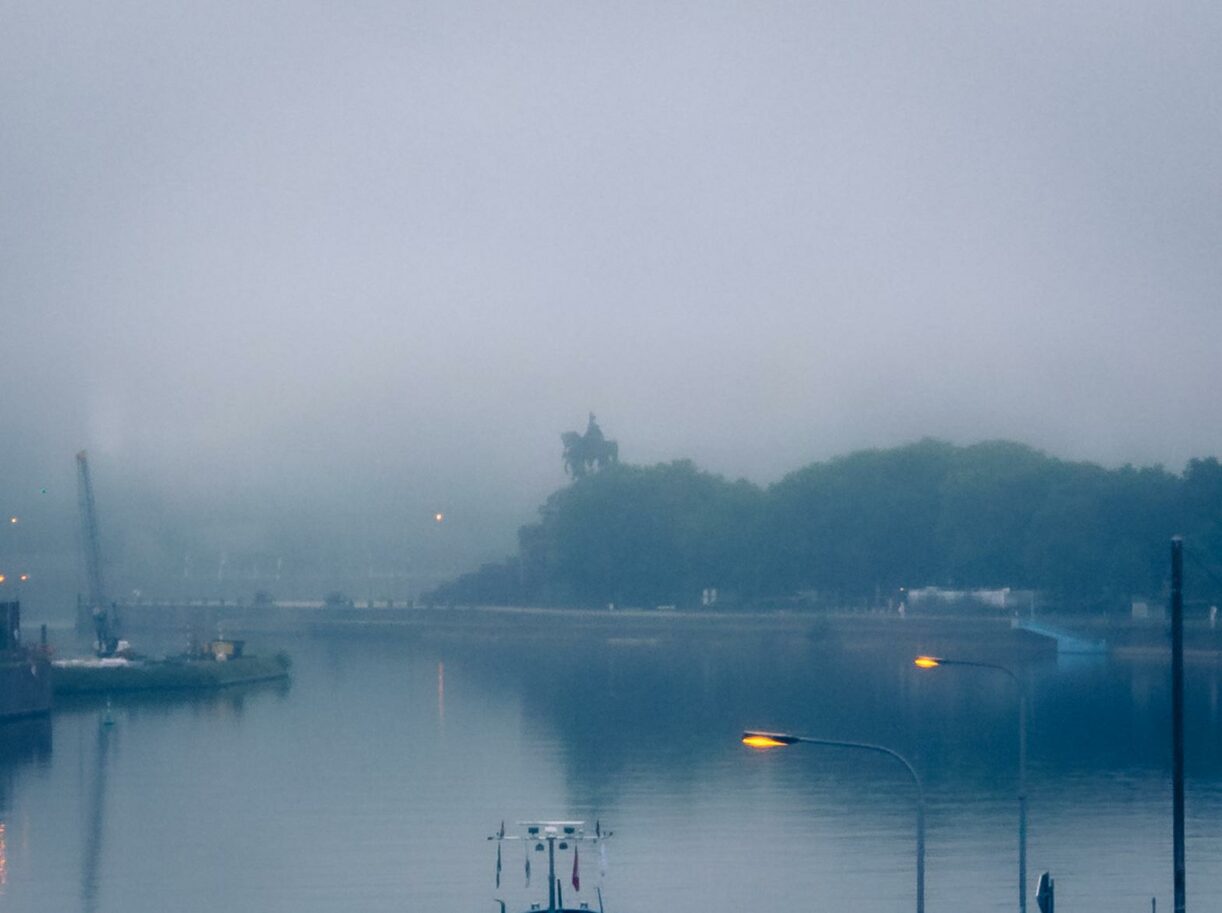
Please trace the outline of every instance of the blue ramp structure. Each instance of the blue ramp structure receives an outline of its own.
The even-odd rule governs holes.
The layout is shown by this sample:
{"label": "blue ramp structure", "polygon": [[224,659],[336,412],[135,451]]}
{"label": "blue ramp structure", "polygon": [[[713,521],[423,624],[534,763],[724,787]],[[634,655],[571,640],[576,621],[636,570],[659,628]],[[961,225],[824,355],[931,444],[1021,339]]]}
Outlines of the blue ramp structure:
{"label": "blue ramp structure", "polygon": [[1108,653],[1106,640],[1088,638],[1072,631],[1032,619],[1014,618],[1011,627],[1055,640],[1058,654],[1082,654],[1099,655]]}

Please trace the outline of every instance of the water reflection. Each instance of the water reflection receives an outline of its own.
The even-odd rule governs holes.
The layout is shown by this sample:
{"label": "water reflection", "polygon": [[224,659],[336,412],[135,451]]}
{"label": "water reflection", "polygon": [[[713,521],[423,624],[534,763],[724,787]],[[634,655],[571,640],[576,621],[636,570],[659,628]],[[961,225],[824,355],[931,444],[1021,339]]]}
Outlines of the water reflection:
{"label": "water reflection", "polygon": [[[8,771],[27,763],[46,763],[50,758],[52,747],[52,725],[50,717],[41,716],[35,718],[6,721],[0,724],[0,771]],[[0,792],[0,811],[4,808],[3,792]]]}
{"label": "water reflection", "polygon": [[438,717],[439,725],[443,726],[445,718],[445,669],[444,662],[440,661],[437,664],[437,695]]}
{"label": "water reflection", "polygon": [[30,719],[0,722],[0,898],[4,895],[9,878],[9,842],[10,838],[9,815],[21,768],[30,765],[44,767],[50,764],[52,752],[52,725],[49,717],[39,717]]}
{"label": "water reflection", "polygon": [[[886,744],[912,758],[931,787],[932,891],[946,900],[976,897],[978,910],[1013,905],[1019,707],[1008,679],[929,677],[912,668],[913,647],[898,641],[865,648],[796,638],[692,639],[685,643],[620,637],[563,643],[499,644],[495,653],[475,646],[446,648],[455,676],[475,677],[489,691],[521,695],[525,732],[563,758],[571,808],[608,810],[636,802],[642,790],[675,796],[699,796],[750,785],[724,750],[742,728],[784,729],[822,737]],[[1090,910],[1092,898],[1144,897],[1159,893],[1161,838],[1148,824],[1168,817],[1164,782],[1168,771],[1168,678],[1166,664],[1087,658],[1080,662],[1039,655],[1006,659],[1029,688],[1031,700],[1029,773],[1031,836],[1029,875],[1067,865],[1061,890]],[[820,758],[816,763],[769,769],[768,777],[785,776],[789,802],[818,816],[843,818],[843,830],[825,837],[844,845],[852,839],[862,791],[884,802],[868,813],[888,815],[888,827],[903,828],[890,809],[903,808],[901,788],[883,769],[864,771],[852,759]],[[1198,820],[1215,806],[1222,783],[1222,739],[1217,724],[1217,666],[1203,664],[1189,670],[1190,770],[1198,790]],[[865,856],[846,861],[859,868],[879,849],[864,845]],[[894,854],[883,881],[905,864]],[[968,657],[976,647],[964,642],[952,652]]]}
{"label": "water reflection", "polygon": [[[105,913],[196,913],[222,906],[278,913],[338,910],[475,909],[490,905],[494,869],[482,838],[498,820],[555,817],[610,821],[617,830],[608,900],[613,910],[665,908],[677,913],[769,905],[874,911],[911,909],[913,875],[912,784],[893,762],[831,751],[779,758],[753,756],[737,742],[743,728],[786,729],[817,737],[887,745],[912,760],[927,789],[928,908],[1013,911],[1018,712],[1011,683],[999,676],[928,675],[910,663],[924,645],[893,638],[868,645],[840,636],[668,636],[624,630],[607,635],[380,639],[304,639],[294,646],[294,680],[208,695],[115,695],[111,731],[100,728],[105,702],[67,702],[54,715],[55,755],[47,723],[15,756],[11,739],[0,753],[0,823],[6,824],[6,909],[80,909]],[[1059,664],[1054,656],[990,656],[1010,663],[1029,688],[1030,874],[1052,869],[1065,907],[1083,911],[1145,908],[1169,879],[1168,675],[1157,661]],[[1222,784],[1215,666],[1188,666],[1190,891],[1200,908],[1222,907]],[[524,859],[514,858],[508,887],[522,892]],[[939,652],[963,656],[973,645],[940,643]]]}
{"label": "water reflection", "polygon": [[[746,644],[713,640],[663,647],[594,640],[559,650],[527,644],[485,652],[479,647],[448,647],[450,664],[489,689],[519,693],[531,721],[556,731],[573,776],[588,782],[614,782],[618,773],[647,760],[672,759],[659,767],[662,775],[694,780],[713,760],[706,747],[745,728],[786,729],[830,737],[882,742],[921,757],[936,779],[987,784],[1015,777],[1019,705],[1008,678],[923,676],[911,666],[912,649],[888,643],[873,651],[835,652],[807,643]],[[1031,690],[1031,764],[1049,777],[1084,769],[1164,768],[1169,684],[1165,665],[1151,662],[1127,663],[1084,657],[1080,663],[1054,657],[1010,663]],[[1210,664],[1189,669],[1188,715],[1196,720],[1193,751],[1196,771],[1214,778],[1222,773],[1218,742],[1218,668]],[[970,656],[970,643],[955,651]]]}
{"label": "water reflection", "polygon": [[92,757],[87,776],[87,783],[82,784],[81,794],[86,798],[88,808],[84,824],[80,890],[82,910],[92,913],[98,909],[99,873],[105,825],[106,790],[109,761],[113,740],[117,741],[118,736],[109,709],[97,718]]}
{"label": "water reflection", "polygon": [[56,714],[63,715],[89,713],[109,706],[127,716],[169,717],[185,713],[193,717],[221,719],[230,718],[241,719],[248,701],[257,696],[270,695],[282,700],[286,699],[292,687],[291,678],[231,685],[219,690],[179,690],[157,691],[152,690],[106,693],[92,693],[58,696],[56,700]]}
{"label": "water reflection", "polygon": [[21,768],[27,765],[45,765],[50,763],[52,748],[52,724],[49,717],[38,717],[29,719],[13,720],[0,723],[0,824],[4,819],[4,815],[11,806],[11,796],[14,791],[17,776]]}

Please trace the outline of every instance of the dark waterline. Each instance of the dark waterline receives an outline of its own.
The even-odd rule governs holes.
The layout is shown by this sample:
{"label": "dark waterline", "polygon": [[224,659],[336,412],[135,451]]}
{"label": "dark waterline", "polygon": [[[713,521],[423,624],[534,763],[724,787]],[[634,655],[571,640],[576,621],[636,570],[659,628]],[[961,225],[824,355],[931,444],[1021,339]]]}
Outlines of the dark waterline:
{"label": "dark waterline", "polygon": [[[495,851],[485,839],[501,822],[536,817],[597,818],[614,829],[604,890],[608,912],[664,908],[681,913],[760,906],[896,911],[913,909],[915,796],[905,770],[886,759],[808,747],[760,755],[737,744],[744,727],[788,729],[819,737],[881,743],[910,757],[925,782],[928,801],[928,909],[1015,910],[1017,703],[1008,679],[967,670],[919,672],[905,643],[842,644],[834,636],[668,637],[626,632],[564,638],[276,639],[295,655],[293,682],[207,696],[116,699],[109,728],[98,702],[63,704],[50,721],[33,721],[0,729],[0,910],[174,911],[493,910]],[[1171,857],[1168,666],[1159,662],[1017,660],[1015,669],[1031,689],[1029,866],[1032,879],[1051,868],[1063,911],[1148,911],[1152,895],[1169,908]],[[1222,908],[1222,764],[1219,753],[1219,667],[1199,663],[1187,669],[1189,906]],[[533,892],[524,891],[523,859],[506,855],[501,893],[514,906],[542,897],[537,863]],[[584,899],[597,908],[598,860],[582,857]]]}

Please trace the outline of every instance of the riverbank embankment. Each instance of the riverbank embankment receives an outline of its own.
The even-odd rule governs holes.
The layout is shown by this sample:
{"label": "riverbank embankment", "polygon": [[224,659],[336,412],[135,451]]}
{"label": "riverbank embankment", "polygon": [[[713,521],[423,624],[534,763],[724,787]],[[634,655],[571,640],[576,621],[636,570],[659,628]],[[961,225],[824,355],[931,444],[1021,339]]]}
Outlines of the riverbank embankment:
{"label": "riverbank embankment", "polygon": [[[1012,619],[1004,614],[899,614],[893,611],[745,611],[604,609],[480,606],[385,607],[274,604],[270,605],[212,604],[144,604],[120,607],[126,631],[214,634],[219,627],[227,635],[280,633],[453,639],[523,637],[557,639],[594,636],[614,645],[653,640],[685,640],[703,638],[764,638],[828,640],[847,650],[893,645],[897,651],[952,652],[966,646],[996,654],[1036,656],[1056,652],[1051,640],[1012,628]],[[1048,613],[1040,619],[1088,637],[1105,640],[1114,656],[1158,658],[1169,652],[1169,625],[1165,620]],[[1185,625],[1186,655],[1193,659],[1222,661],[1222,631],[1202,619],[1189,619]]]}

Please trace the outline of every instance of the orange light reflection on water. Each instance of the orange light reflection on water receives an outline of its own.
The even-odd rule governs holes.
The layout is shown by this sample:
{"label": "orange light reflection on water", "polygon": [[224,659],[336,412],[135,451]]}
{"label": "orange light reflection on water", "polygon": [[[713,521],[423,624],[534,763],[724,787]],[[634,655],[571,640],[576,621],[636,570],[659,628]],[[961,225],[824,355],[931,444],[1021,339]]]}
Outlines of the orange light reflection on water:
{"label": "orange light reflection on water", "polygon": [[445,678],[444,661],[438,661],[437,679],[438,709],[439,722],[444,723],[445,715]]}

